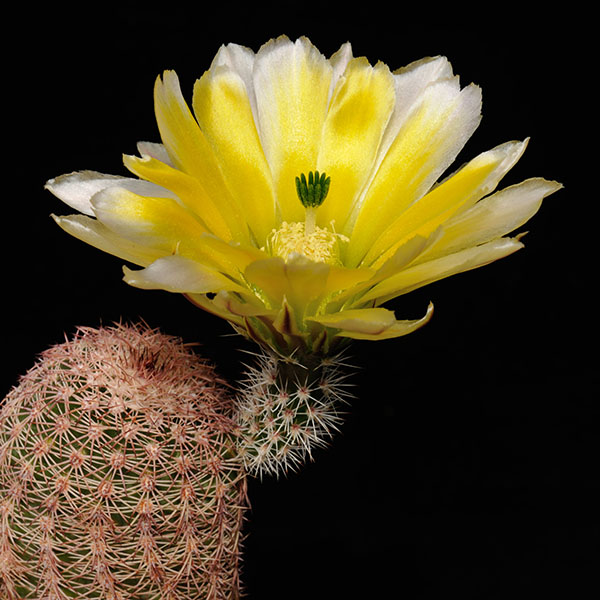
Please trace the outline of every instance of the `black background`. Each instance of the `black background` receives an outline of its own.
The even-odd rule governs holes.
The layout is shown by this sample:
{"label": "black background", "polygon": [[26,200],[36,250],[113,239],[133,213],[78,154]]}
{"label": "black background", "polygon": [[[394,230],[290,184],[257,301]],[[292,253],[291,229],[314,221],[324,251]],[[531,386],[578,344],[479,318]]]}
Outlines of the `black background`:
{"label": "black background", "polygon": [[42,189],[48,178],[82,168],[124,175],[121,153],[134,153],[137,140],[159,141],[151,102],[154,79],[166,67],[177,70],[189,101],[193,82],[207,68],[221,43],[237,42],[255,49],[276,35],[307,36],[328,56],[349,40],[355,53],[396,68],[427,55],[448,55],[463,84],[474,82],[483,87],[483,121],[456,163],[503,142],[532,136],[528,149],[502,186],[536,175],[561,181],[566,188],[546,200],[541,211],[526,225],[525,249],[492,265],[436,283],[391,304],[400,319],[422,316],[430,299],[437,309],[428,326],[404,339],[354,345],[356,395],[342,431],[327,450],[315,452],[315,461],[287,479],[252,481],[243,578],[250,600],[286,599],[407,598],[415,599],[594,598],[598,596],[599,520],[597,335],[595,234],[598,197],[593,142],[597,125],[591,31],[561,14],[526,23],[517,12],[501,25],[491,13],[456,14],[437,20],[427,7],[410,14],[400,7],[323,5],[321,11],[302,5],[228,3],[219,8],[144,7],[139,4],[75,9],[19,7],[5,23],[4,112],[3,284],[3,343],[2,394],[30,367],[36,354],[79,326],[139,319],[201,345],[226,377],[238,378],[247,343],[231,335],[228,324],[195,308],[178,295],[132,289],[121,281],[122,262],[65,235],[48,216],[73,212]]}

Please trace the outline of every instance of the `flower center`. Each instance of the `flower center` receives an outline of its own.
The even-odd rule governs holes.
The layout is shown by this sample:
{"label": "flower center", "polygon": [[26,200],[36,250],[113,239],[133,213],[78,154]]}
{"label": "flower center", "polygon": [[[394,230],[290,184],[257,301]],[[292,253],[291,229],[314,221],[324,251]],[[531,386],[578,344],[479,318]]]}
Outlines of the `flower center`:
{"label": "flower center", "polygon": [[341,264],[340,251],[340,243],[349,241],[347,237],[316,225],[316,210],[323,202],[328,194],[331,178],[316,171],[308,173],[308,178],[303,174],[296,178],[296,188],[298,196],[305,209],[305,222],[282,223],[278,229],[274,229],[267,240],[266,249],[271,255],[282,257],[285,261],[292,253],[298,253],[314,261],[332,264]]}
{"label": "flower center", "polygon": [[267,241],[267,250],[271,255],[280,257],[286,260],[293,253],[301,254],[314,261],[332,264],[341,264],[340,253],[340,242],[349,240],[344,236],[314,225],[312,232],[307,233],[305,223],[299,222],[288,223],[284,221],[279,228],[272,231]]}

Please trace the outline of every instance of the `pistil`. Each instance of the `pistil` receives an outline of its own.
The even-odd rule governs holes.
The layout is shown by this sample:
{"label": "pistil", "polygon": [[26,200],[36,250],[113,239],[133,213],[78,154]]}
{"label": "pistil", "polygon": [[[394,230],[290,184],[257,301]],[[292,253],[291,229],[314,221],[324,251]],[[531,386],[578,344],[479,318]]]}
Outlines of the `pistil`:
{"label": "pistil", "polygon": [[300,177],[296,177],[296,187],[298,196],[305,209],[305,235],[310,235],[315,231],[316,217],[316,210],[323,202],[328,194],[330,183],[330,177],[327,177],[325,173],[319,174],[318,170],[314,172],[310,171],[307,178],[303,172]]}

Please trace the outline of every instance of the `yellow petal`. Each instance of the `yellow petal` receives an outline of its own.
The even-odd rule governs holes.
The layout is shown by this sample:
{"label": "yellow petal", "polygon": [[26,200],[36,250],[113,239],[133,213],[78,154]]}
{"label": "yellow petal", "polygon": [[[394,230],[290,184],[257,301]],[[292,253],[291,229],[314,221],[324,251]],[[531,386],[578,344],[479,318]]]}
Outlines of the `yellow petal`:
{"label": "yellow petal", "polygon": [[[393,108],[379,144],[377,154],[374,158],[369,177],[364,183],[365,189],[361,190],[359,196],[348,203],[348,208],[354,211],[370,182],[373,178],[389,149],[414,107],[421,101],[425,89],[433,82],[452,77],[452,69],[446,57],[434,57],[416,61],[392,74],[393,95],[395,99]],[[325,212],[329,204],[329,197],[327,203],[322,206],[319,212]],[[323,218],[322,222],[328,224],[327,218]],[[340,225],[338,230],[342,230]]]}
{"label": "yellow petal", "polygon": [[234,276],[244,272],[247,266],[252,262],[267,258],[267,254],[260,250],[251,246],[246,246],[232,241],[227,243],[217,237],[208,234],[204,234],[198,239],[198,244],[204,254],[210,257],[213,262],[221,267],[221,269]]}
{"label": "yellow petal", "polygon": [[393,73],[395,88],[396,103],[381,144],[376,166],[378,168],[407,119],[415,108],[422,101],[424,93],[431,84],[437,81],[448,80],[453,77],[452,67],[446,57],[436,56],[438,57],[430,57],[415,61]]}
{"label": "yellow petal", "polygon": [[348,289],[352,289],[356,286],[371,279],[375,274],[374,270],[366,268],[351,269],[335,265],[331,265],[327,277],[324,293],[326,295],[332,294],[337,297],[338,293]]}
{"label": "yellow petal", "polygon": [[165,71],[162,79],[158,78],[155,85],[155,110],[157,121],[163,142],[172,161],[176,168],[197,179],[213,202],[218,203],[219,209],[231,232],[225,239],[235,238],[241,240],[240,236],[247,236],[242,215],[225,182],[211,147],[198,125],[183,98],[177,76],[173,71]]}
{"label": "yellow petal", "polygon": [[313,303],[317,304],[320,300],[325,292],[331,265],[310,260],[301,255],[293,255],[286,261],[285,272],[287,280],[286,291],[286,297],[290,305],[299,319],[302,319],[305,315],[309,304]]}
{"label": "yellow petal", "polygon": [[176,253],[193,256],[199,252],[197,240],[205,231],[204,227],[176,201],[170,198],[153,198],[143,197],[121,188],[114,187],[101,191],[93,197],[92,204],[97,218],[112,231],[128,240],[144,246],[150,247],[165,254]]}
{"label": "yellow petal", "polygon": [[217,292],[222,290],[235,291],[243,291],[239,286],[217,271],[188,258],[177,256],[167,256],[157,260],[144,269],[136,271],[124,267],[124,280],[132,286],[144,289],[160,289],[177,293],[201,294],[211,292]]}
{"label": "yellow petal", "polygon": [[[357,272],[356,280],[353,285],[347,285],[343,292],[332,296],[328,305],[328,311],[333,311],[342,307],[347,309],[363,305],[362,298],[363,292],[395,274],[401,270],[423,252],[431,242],[431,238],[424,238],[419,235],[406,241],[402,246],[400,246],[388,261],[376,271],[371,268],[349,269],[347,270]],[[363,273],[365,277],[359,277],[358,273]]]}
{"label": "yellow petal", "polygon": [[271,257],[264,259],[255,261],[248,265],[245,271],[245,276],[250,285],[254,287],[259,294],[264,298],[265,304],[272,307],[280,306],[284,296],[286,288],[285,261],[278,257]]}
{"label": "yellow petal", "polygon": [[506,256],[522,248],[523,244],[516,239],[508,238],[502,238],[485,244],[433,260],[412,266],[383,281],[374,287],[361,297],[361,301],[377,300],[377,305],[393,298],[452,275],[470,270],[484,265]]}
{"label": "yellow petal", "polygon": [[541,178],[533,178],[509,187],[483,199],[468,210],[459,214],[444,224],[444,235],[423,256],[427,261],[439,256],[456,252],[468,247],[479,245],[507,234],[524,224],[538,211],[544,198],[562,188],[561,184],[554,181],[548,181]]}
{"label": "yellow petal", "polygon": [[165,189],[152,183],[131,178],[104,174],[94,171],[86,170],[63,175],[49,180],[45,185],[47,189],[66,204],[84,214],[94,216],[91,200],[95,194],[107,188],[116,186],[128,189],[142,196],[160,197],[164,196],[175,197],[172,193]]}
{"label": "yellow petal", "polygon": [[370,308],[368,309],[353,309],[331,314],[320,315],[307,319],[319,323],[327,327],[369,334],[379,334],[391,326],[396,320],[393,311],[382,308]]}
{"label": "yellow petal", "polygon": [[162,255],[162,252],[132,242],[117,235],[97,220],[83,215],[58,216],[52,215],[55,221],[62,229],[76,238],[112,255],[141,266],[147,266]]}
{"label": "yellow petal", "polygon": [[312,302],[318,302],[324,292],[330,267],[329,265],[312,261],[300,255],[291,255],[286,262],[277,256],[253,262],[246,268],[245,275],[249,283],[259,288],[262,293],[266,294],[271,306],[281,306],[285,297],[298,317],[302,318],[308,305]]}
{"label": "yellow petal", "polygon": [[123,160],[126,167],[140,178],[153,182],[172,191],[199,219],[209,231],[225,240],[231,239],[232,233],[224,218],[220,208],[206,192],[199,180],[185,173],[149,156],[139,157],[124,155]]}
{"label": "yellow petal", "polygon": [[261,146],[253,115],[249,97],[244,81],[236,72],[221,65],[208,71],[194,85],[193,109],[200,126],[211,145],[230,190],[242,208],[244,217],[247,221],[259,246],[263,246],[267,236],[275,225],[275,201],[270,171]]}
{"label": "yellow petal", "polygon": [[470,86],[460,91],[458,80],[435,82],[427,88],[419,105],[406,120],[383,160],[375,177],[352,219],[353,230],[348,248],[347,265],[352,266],[358,265],[377,238],[391,222],[427,191],[451,163],[479,123],[481,97],[479,88]]}
{"label": "yellow petal", "polygon": [[324,125],[323,136],[316,168],[331,177],[332,184],[326,201],[317,212],[317,223],[321,226],[327,226],[334,220],[336,231],[344,233],[344,225],[355,201],[370,173],[385,129],[395,104],[394,79],[386,65],[379,63],[373,68],[364,57],[350,61],[334,93]]}
{"label": "yellow petal", "polygon": [[227,320],[231,323],[238,326],[243,330],[244,324],[244,318],[232,312],[226,307],[215,304],[214,299],[209,298],[206,294],[198,294],[186,293],[185,296],[188,300],[198,307],[210,313]]}
{"label": "yellow petal", "polygon": [[346,297],[344,290],[356,288],[373,277],[374,271],[366,268],[350,269],[335,265],[327,265],[309,260],[295,254],[287,264],[280,258],[272,258],[253,266],[245,272],[245,276],[251,283],[258,286],[267,293],[275,305],[279,305],[285,296],[289,299],[290,303],[301,316],[319,310],[323,303],[330,305],[341,305]]}
{"label": "yellow petal", "polygon": [[254,79],[260,135],[264,151],[273,176],[275,191],[283,221],[293,222],[304,220],[304,208],[296,196],[295,177],[316,168],[323,126],[327,112],[332,74],[332,67],[322,54],[304,37],[292,43],[286,36],[266,43],[257,53],[254,68]]}
{"label": "yellow petal", "polygon": [[502,177],[515,163],[521,156],[527,144],[526,141],[504,144],[490,151],[481,154],[404,211],[384,232],[371,247],[363,262],[368,265],[379,266],[408,238],[415,235],[428,236],[455,213],[472,205],[495,188]]}
{"label": "yellow petal", "polygon": [[247,302],[242,302],[233,295],[226,291],[220,291],[212,301],[214,305],[235,315],[244,317],[259,316],[269,316],[275,319],[278,311],[268,309],[260,302],[251,303]]}
{"label": "yellow petal", "polygon": [[[175,167],[201,180],[205,179],[203,169],[207,161],[215,171],[214,158],[206,140],[187,105],[183,97],[177,75],[172,71],[165,71],[162,77],[157,78],[154,89],[155,113],[162,140],[170,158]],[[218,179],[217,172],[212,172],[210,179]]]}
{"label": "yellow petal", "polygon": [[335,335],[354,339],[371,340],[378,340],[394,338],[409,334],[427,323],[433,314],[433,307],[431,303],[424,317],[416,320],[396,320],[394,313],[390,310],[379,308],[356,309],[344,311],[334,314],[315,317],[308,319],[328,327],[341,330]]}

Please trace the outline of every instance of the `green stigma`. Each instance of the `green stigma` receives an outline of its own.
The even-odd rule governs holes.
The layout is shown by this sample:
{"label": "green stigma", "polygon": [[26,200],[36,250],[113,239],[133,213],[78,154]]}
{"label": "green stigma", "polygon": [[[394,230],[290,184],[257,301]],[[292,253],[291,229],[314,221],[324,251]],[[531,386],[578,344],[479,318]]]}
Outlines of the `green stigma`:
{"label": "green stigma", "polygon": [[299,198],[305,208],[315,208],[321,205],[325,199],[328,193],[330,185],[330,179],[324,172],[320,175],[318,171],[312,172],[308,173],[308,180],[303,173],[295,179],[297,192]]}

